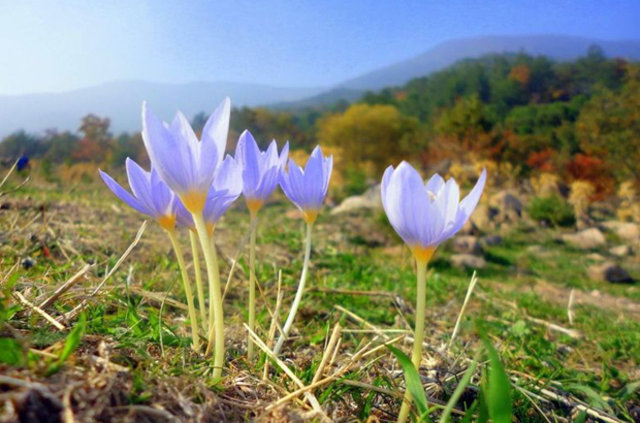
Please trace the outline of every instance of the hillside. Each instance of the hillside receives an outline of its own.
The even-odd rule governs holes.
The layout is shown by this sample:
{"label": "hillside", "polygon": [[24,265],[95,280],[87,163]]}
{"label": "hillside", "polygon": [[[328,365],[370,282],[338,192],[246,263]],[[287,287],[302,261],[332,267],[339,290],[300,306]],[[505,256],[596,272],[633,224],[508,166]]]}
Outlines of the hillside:
{"label": "hillside", "polygon": [[201,111],[209,112],[225,96],[231,97],[235,106],[255,106],[260,104],[299,100],[312,96],[323,90],[319,88],[278,87],[256,84],[229,82],[196,82],[181,84],[156,83],[144,81],[121,81],[60,93],[48,93],[17,96],[0,96],[0,137],[20,129],[32,132],[40,132],[50,128],[76,131],[81,118],[89,113],[110,117],[112,124],[112,130],[117,133],[122,131],[133,132],[140,129],[140,105],[143,100],[147,100],[156,112],[167,119],[179,108],[190,117]]}

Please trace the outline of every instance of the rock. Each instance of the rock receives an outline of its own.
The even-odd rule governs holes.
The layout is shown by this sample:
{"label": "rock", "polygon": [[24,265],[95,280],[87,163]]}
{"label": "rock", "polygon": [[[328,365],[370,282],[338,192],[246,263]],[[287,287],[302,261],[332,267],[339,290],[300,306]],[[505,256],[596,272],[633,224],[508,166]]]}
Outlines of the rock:
{"label": "rock", "polygon": [[589,228],[573,234],[563,234],[561,238],[564,242],[574,247],[581,249],[592,249],[603,245],[606,243],[606,239],[600,230],[596,228]]}
{"label": "rock", "polygon": [[523,206],[521,201],[515,194],[508,191],[500,191],[489,198],[490,216],[491,220],[496,223],[502,223],[509,222],[511,223],[519,221],[522,215]]}
{"label": "rock", "polygon": [[625,257],[631,255],[633,252],[631,247],[627,245],[621,245],[613,247],[609,250],[609,254],[619,257]]}
{"label": "rock", "polygon": [[476,256],[469,254],[455,254],[450,257],[450,261],[453,267],[459,268],[482,269],[486,267],[486,261],[481,257]]}
{"label": "rock", "polygon": [[592,253],[585,256],[585,259],[597,262],[601,262],[605,260],[605,257],[602,255],[598,253]]}
{"label": "rock", "polygon": [[503,239],[501,236],[497,235],[490,235],[486,236],[481,239],[481,243],[485,245],[486,246],[497,246],[502,244],[503,243]]}
{"label": "rock", "polygon": [[615,283],[632,283],[634,281],[626,270],[619,265],[612,262],[604,262],[604,263],[593,265],[587,269],[587,273],[590,279]]}
{"label": "rock", "polygon": [[640,226],[637,224],[629,222],[613,221],[607,221],[602,223],[602,226],[616,234],[617,236],[623,240],[631,242],[636,242],[640,240]]}
{"label": "rock", "polygon": [[379,184],[370,188],[361,195],[347,197],[336,207],[330,212],[333,215],[365,209],[381,209],[382,207],[380,189],[381,189]]}
{"label": "rock", "polygon": [[21,264],[24,269],[27,270],[31,268],[35,265],[35,259],[34,261],[31,257],[27,257],[22,260]]}
{"label": "rock", "polygon": [[466,235],[468,236],[459,236],[453,239],[453,248],[457,253],[468,254],[480,254],[484,251],[478,240],[475,236]]}
{"label": "rock", "polygon": [[[487,205],[483,204],[479,204],[472,214],[470,218],[465,227],[473,228],[477,228],[481,230],[485,230],[493,228],[492,220],[496,212],[492,211]],[[470,233],[474,231],[471,229],[466,232]]]}

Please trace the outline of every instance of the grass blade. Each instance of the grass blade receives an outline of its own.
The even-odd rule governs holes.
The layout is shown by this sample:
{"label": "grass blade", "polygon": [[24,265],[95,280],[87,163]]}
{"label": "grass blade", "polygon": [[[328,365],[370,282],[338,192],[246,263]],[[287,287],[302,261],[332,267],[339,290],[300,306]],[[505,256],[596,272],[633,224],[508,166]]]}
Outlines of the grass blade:
{"label": "grass blade", "polygon": [[488,355],[489,361],[489,368],[486,387],[484,394],[490,419],[495,423],[511,423],[512,419],[512,399],[510,382],[497,352],[489,339],[485,330],[480,321],[476,321],[476,327],[479,335],[484,345]]}
{"label": "grass blade", "polygon": [[420,416],[419,421],[429,421],[428,416],[429,411],[427,399],[417,370],[408,356],[398,349],[388,344],[387,348],[395,355],[403,370],[406,387],[410,392],[417,407]]}

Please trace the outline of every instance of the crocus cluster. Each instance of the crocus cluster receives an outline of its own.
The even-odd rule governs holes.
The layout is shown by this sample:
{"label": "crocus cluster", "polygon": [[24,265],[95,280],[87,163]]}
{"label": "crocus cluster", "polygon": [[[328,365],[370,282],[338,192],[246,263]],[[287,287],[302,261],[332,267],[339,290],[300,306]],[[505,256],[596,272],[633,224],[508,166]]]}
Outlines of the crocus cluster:
{"label": "crocus cluster", "polygon": [[[279,184],[285,194],[302,212],[308,227],[307,239],[308,247],[300,285],[298,291],[301,296],[308,267],[310,244],[310,230],[325,197],[331,172],[332,159],[323,157],[320,148],[316,147],[303,170],[288,158],[288,142],[278,154],[276,142],[272,141],[266,151],[260,151],[258,144],[249,131],[244,131],[238,140],[235,156],[225,155],[229,127],[230,101],[226,98],[209,117],[199,140],[183,113],[178,112],[170,123],[164,122],[155,115],[144,102],[142,109],[142,138],[151,163],[151,170],[147,172],[131,159],[125,160],[130,192],[101,170],[101,177],[112,192],[129,206],[156,221],[167,233],[171,241],[180,269],[187,301],[194,350],[200,351],[200,329],[205,328],[207,341],[206,356],[214,347],[213,377],[220,377],[224,362],[224,317],[218,265],[215,246],[215,227],[228,209],[240,195],[244,196],[251,218],[249,327],[252,331],[255,326],[255,244],[256,220],[258,212]],[[194,260],[194,268],[200,317],[196,312],[193,290],[176,233],[181,227],[189,230]],[[207,271],[209,303],[206,310],[205,292],[199,267],[198,243],[204,258]],[[290,316],[292,321],[298,305],[294,302]],[[252,343],[247,349],[252,355]]]}
{"label": "crocus cluster", "polygon": [[[207,345],[205,355],[213,351],[213,377],[221,377],[225,350],[223,305],[215,243],[215,228],[230,206],[242,195],[250,215],[248,331],[251,336],[255,329],[255,297],[256,283],[255,262],[256,230],[259,212],[279,184],[287,198],[300,210],[306,226],[303,266],[297,290],[288,315],[272,352],[278,355],[290,331],[302,298],[310,262],[312,229],[327,193],[333,165],[332,157],[324,157],[319,146],[314,149],[303,168],[288,158],[288,142],[279,153],[275,139],[264,152],[249,131],[243,131],[238,140],[234,156],[225,155],[229,127],[230,103],[226,98],[207,120],[199,140],[183,113],[178,112],[171,123],[162,122],[144,103],[142,109],[142,138],[151,162],[151,171],[146,171],[130,159],[125,160],[130,192],[101,170],[101,177],[114,194],[132,208],[156,221],[169,235],[181,273],[188,307],[194,350],[200,351],[200,330],[205,329]],[[414,342],[412,356],[413,366],[420,367],[425,319],[427,265],[439,245],[456,234],[468,220],[478,203],[484,188],[487,172],[483,170],[476,184],[465,198],[460,201],[460,189],[454,179],[445,180],[436,174],[425,183],[419,173],[405,161],[395,168],[391,165],[384,173],[381,185],[382,204],[391,225],[410,249],[416,261],[417,289]],[[196,311],[194,295],[176,231],[182,228],[189,231],[193,256],[199,315]],[[206,264],[208,287],[208,308],[199,262],[199,250]],[[397,422],[403,422],[408,418],[411,396],[407,391]],[[253,355],[253,344],[249,336],[247,347],[249,362]]]}

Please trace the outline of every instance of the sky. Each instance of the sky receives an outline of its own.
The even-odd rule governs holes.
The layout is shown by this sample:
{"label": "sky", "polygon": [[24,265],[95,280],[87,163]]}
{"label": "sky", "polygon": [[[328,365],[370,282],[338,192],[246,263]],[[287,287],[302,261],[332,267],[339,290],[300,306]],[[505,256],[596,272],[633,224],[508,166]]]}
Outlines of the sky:
{"label": "sky", "polygon": [[249,82],[280,86],[327,87],[369,71],[419,54],[443,41],[455,38],[491,35],[563,34],[610,40],[640,39],[640,0],[577,0],[573,1],[519,0],[436,1],[380,0],[218,1],[160,0],[64,1],[0,0],[0,95],[65,91],[120,80],[143,80],[157,82],[226,81]]}

